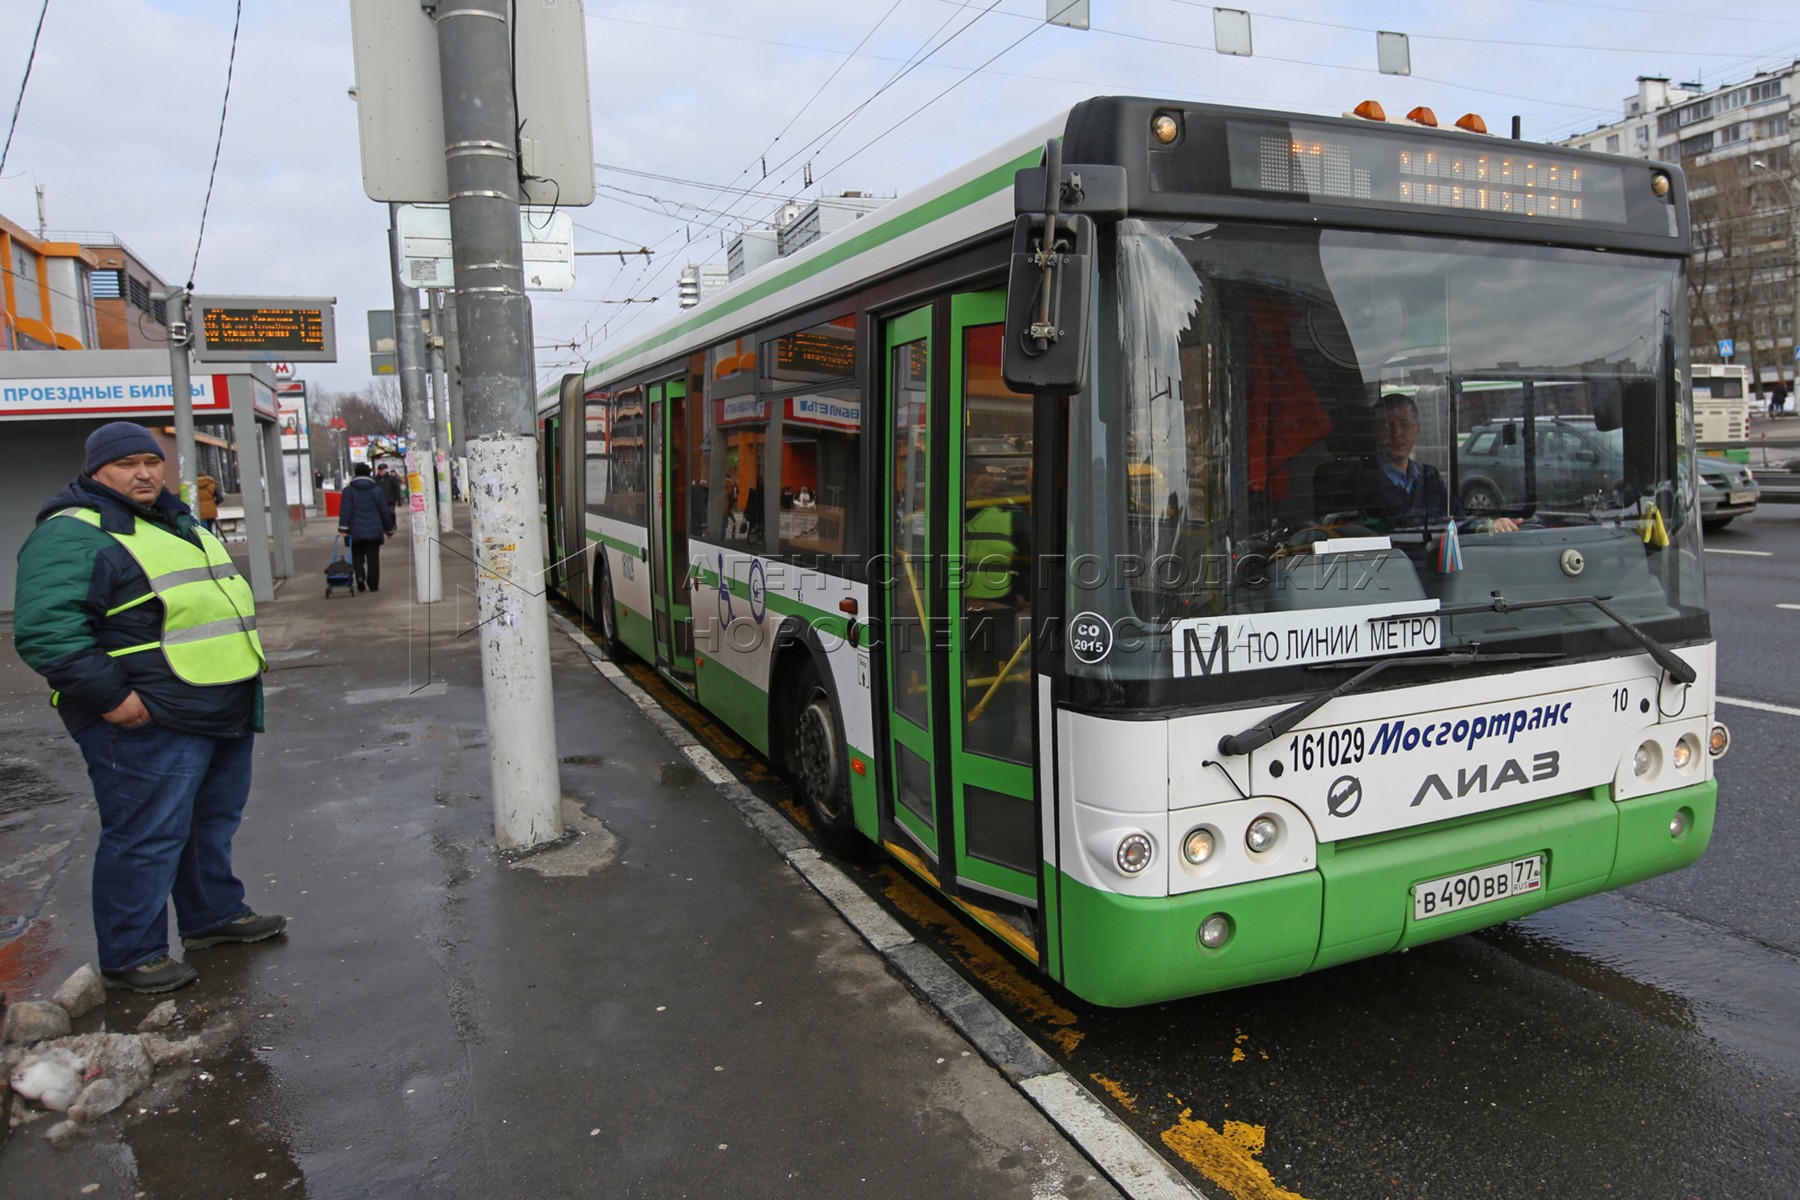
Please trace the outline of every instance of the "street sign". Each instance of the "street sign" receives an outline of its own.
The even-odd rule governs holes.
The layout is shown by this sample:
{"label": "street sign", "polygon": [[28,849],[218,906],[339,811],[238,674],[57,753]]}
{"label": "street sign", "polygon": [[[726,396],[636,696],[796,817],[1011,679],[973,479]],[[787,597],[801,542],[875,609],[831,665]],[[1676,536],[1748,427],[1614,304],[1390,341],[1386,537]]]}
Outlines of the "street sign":
{"label": "street sign", "polygon": [[[446,289],[455,286],[451,226],[447,205],[404,205],[397,208],[396,219],[401,248],[400,284],[412,288]],[[521,207],[520,228],[524,284],[527,290],[567,291],[575,285],[572,217],[568,213],[548,208]]]}
{"label": "street sign", "polygon": [[372,375],[397,375],[397,349],[393,311],[387,310],[367,310],[367,317]]}
{"label": "street sign", "polygon": [[1728,359],[1732,358],[1734,354],[1734,339],[1720,339],[1718,343],[1720,358]]}
{"label": "street sign", "polygon": [[[442,202],[449,201],[437,19],[421,5],[383,0],[352,0],[350,7],[364,192],[374,201]],[[532,5],[514,5],[512,77],[516,101],[523,200],[542,205],[587,206],[595,199],[595,178],[586,50],[587,36],[582,0],[544,0]]]}
{"label": "street sign", "polygon": [[194,295],[191,299],[196,358],[203,362],[336,362],[334,298],[297,298]]}

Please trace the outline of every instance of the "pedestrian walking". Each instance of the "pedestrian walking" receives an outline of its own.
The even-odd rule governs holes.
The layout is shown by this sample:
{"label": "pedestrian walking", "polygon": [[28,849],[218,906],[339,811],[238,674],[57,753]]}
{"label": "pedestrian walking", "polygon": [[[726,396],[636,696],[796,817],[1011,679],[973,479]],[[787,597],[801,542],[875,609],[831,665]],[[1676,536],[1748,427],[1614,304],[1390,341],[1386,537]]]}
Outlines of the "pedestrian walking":
{"label": "pedestrian walking", "polygon": [[198,516],[207,530],[215,535],[219,534],[217,494],[218,488],[216,479],[208,474],[201,474],[196,479]]}
{"label": "pedestrian walking", "polygon": [[396,529],[395,513],[380,485],[375,482],[366,463],[358,463],[354,469],[354,477],[340,498],[339,533],[349,540],[356,586],[358,592],[379,590],[381,545]]}
{"label": "pedestrian walking", "polygon": [[253,912],[233,868],[231,845],[249,795],[255,732],[262,731],[264,654],[256,629],[252,593],[220,542],[164,484],[164,458],[158,443],[143,426],[124,421],[106,424],[87,438],[84,471],[43,507],[20,553],[13,628],[18,653],[55,688],[52,701],[86,760],[102,825],[93,865],[92,907],[101,971],[107,985],[145,993],[171,991],[198,978],[196,968],[169,955],[167,910],[172,900],[184,949],[261,941],[284,932],[287,918]]}
{"label": "pedestrian walking", "polygon": [[1782,415],[1788,396],[1788,390],[1784,380],[1778,377],[1771,390],[1769,409],[1771,417],[1778,417]]}
{"label": "pedestrian walking", "polygon": [[398,509],[405,494],[405,489],[397,473],[390,472],[385,463],[378,468],[376,480],[387,499],[391,509]]}

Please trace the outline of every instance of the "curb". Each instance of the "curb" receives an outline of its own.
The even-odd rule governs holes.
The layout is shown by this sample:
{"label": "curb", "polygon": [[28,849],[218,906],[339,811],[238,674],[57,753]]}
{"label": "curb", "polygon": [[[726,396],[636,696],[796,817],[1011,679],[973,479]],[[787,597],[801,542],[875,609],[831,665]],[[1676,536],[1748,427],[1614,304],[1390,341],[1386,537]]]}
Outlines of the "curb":
{"label": "curb", "polygon": [[1070,1140],[1116,1188],[1133,1200],[1209,1200],[996,1008],[881,908],[819,852],[791,822],[749,790],[681,724],[604,655],[604,651],[561,613],[551,610],[549,619],[583,650],[596,670],[643,712],[807,883],[838,911],[839,915]]}

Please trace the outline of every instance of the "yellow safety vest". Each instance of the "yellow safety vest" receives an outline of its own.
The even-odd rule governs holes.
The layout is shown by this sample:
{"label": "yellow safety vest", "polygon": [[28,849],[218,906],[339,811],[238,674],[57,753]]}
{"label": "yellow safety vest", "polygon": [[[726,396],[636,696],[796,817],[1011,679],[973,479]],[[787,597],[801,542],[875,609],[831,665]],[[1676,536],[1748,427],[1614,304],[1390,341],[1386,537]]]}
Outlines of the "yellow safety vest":
{"label": "yellow safety vest", "polygon": [[[151,591],[108,610],[108,618],[154,599],[162,602],[164,613],[161,640],[107,651],[113,657],[160,649],[177,678],[196,686],[226,685],[255,677],[267,667],[256,624],[252,591],[231,560],[222,543],[202,527],[194,526],[199,545],[143,518],[134,518],[135,526],[131,534],[110,534],[127,550],[148,579]],[[76,518],[98,528],[102,527],[99,511],[72,506],[53,515]]]}
{"label": "yellow safety vest", "polygon": [[965,597],[971,600],[990,601],[1003,599],[1012,594],[1017,548],[1015,541],[1012,509],[996,505],[982,508],[966,521],[964,538],[965,570]]}

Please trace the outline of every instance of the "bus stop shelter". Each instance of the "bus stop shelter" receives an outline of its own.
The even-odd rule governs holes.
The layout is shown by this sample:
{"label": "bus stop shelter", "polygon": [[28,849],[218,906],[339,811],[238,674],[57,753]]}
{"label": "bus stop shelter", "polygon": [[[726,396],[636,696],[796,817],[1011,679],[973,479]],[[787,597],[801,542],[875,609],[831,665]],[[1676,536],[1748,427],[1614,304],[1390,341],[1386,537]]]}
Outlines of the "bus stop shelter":
{"label": "bus stop shelter", "polygon": [[[112,420],[131,420],[147,426],[162,446],[169,466],[167,486],[177,490],[170,358],[165,350],[15,352],[0,354],[0,595],[0,609],[11,609],[16,588],[17,556],[41,506],[82,470],[85,440],[94,429]],[[273,369],[266,363],[195,364],[189,384],[195,422],[225,424],[229,428],[244,509],[244,547],[253,596],[262,603],[274,599],[274,579],[292,575],[293,562]]]}

